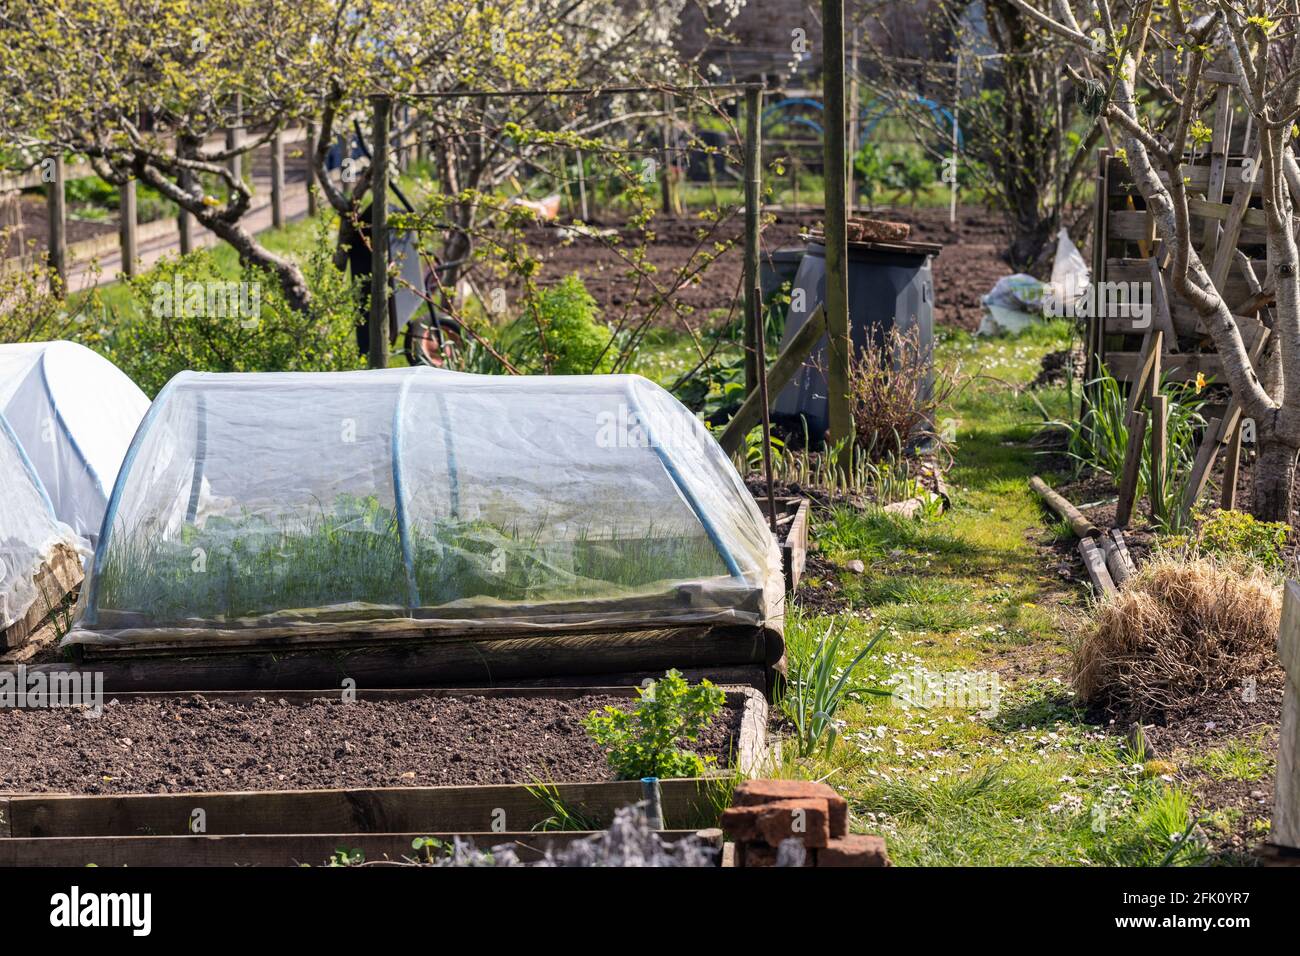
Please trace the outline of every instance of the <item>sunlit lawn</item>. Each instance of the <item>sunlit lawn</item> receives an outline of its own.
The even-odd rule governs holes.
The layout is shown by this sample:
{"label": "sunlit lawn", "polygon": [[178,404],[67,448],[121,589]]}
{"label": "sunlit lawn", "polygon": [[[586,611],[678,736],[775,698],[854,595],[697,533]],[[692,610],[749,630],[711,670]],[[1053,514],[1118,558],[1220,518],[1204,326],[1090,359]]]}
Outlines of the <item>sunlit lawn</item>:
{"label": "sunlit lawn", "polygon": [[[840,568],[853,557],[864,561],[866,573],[835,572],[851,604],[848,612],[831,616],[793,611],[786,637],[796,655],[830,628],[846,628],[845,663],[881,629],[887,635],[867,664],[864,684],[897,690],[916,686],[915,668],[933,674],[982,673],[986,694],[966,707],[903,707],[899,697],[868,697],[843,709],[840,740],[830,752],[799,762],[786,747],[783,771],[828,779],[850,798],[857,830],[886,834],[891,856],[901,864],[1095,864],[1154,865],[1163,862],[1188,823],[1189,798],[1169,780],[1150,775],[1127,748],[1119,728],[1089,725],[1068,687],[1068,646],[1086,599],[1077,587],[1059,582],[1038,542],[1047,538],[1040,506],[1025,482],[1042,464],[1026,441],[1042,412],[1018,387],[1034,378],[1042,353],[1068,345],[1069,329],[1058,323],[1015,339],[986,340],[951,332],[939,345],[940,360],[959,364],[963,387],[946,410],[956,434],[955,465],[949,475],[954,507],[941,517],[921,523],[841,509],[814,529],[821,551]],[[1066,390],[1054,387],[1037,394],[1053,416],[1066,410]],[[1175,859],[1184,862],[1194,855],[1191,845]],[[1246,759],[1238,754],[1222,758],[1232,766]]]}

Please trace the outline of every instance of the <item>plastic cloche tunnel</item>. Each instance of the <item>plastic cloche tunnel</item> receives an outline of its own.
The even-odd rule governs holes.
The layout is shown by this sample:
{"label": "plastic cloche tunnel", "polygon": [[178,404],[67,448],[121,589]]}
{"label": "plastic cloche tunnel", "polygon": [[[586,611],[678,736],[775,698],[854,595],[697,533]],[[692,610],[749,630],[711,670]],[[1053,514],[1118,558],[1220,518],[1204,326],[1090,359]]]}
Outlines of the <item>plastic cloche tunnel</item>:
{"label": "plastic cloche tunnel", "polygon": [[180,373],[158,395],[132,443],[110,498],[77,625],[65,640],[70,643],[122,643],[254,629],[276,635],[361,628],[376,633],[435,627],[567,628],[586,624],[715,622],[780,626],[783,591],[779,550],[753,498],[707,429],[666,391],[638,376],[505,377],[412,368],[334,373]]}

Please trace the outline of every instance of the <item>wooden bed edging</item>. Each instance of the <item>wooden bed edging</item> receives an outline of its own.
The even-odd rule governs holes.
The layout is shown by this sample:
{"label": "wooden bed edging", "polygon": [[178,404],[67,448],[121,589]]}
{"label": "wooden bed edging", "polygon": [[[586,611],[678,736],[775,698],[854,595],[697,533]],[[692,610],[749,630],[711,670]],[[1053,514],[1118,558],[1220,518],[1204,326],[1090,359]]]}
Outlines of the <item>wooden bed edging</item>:
{"label": "wooden bed edging", "polygon": [[[776,630],[754,627],[692,626],[674,628],[502,638],[391,642],[356,642],[316,648],[233,648],[223,653],[219,648],[156,648],[154,657],[148,647],[124,649],[130,652],[82,662],[77,669],[102,673],[105,691],[160,690],[312,689],[353,679],[358,687],[376,688],[466,684],[507,685],[564,675],[575,677],[631,674],[657,676],[672,666],[684,672],[749,667],[778,668],[784,656],[784,641]],[[28,670],[47,672],[69,668],[63,664],[47,664]]]}
{"label": "wooden bed edging", "polygon": [[781,543],[782,560],[787,592],[793,592],[797,587],[806,566],[809,524],[810,500],[802,497],[778,499],[782,512],[778,517],[778,529],[783,532]]}
{"label": "wooden bed edging", "polygon": [[[524,784],[121,795],[0,795],[0,845],[10,839],[149,836],[422,833],[528,832],[550,818],[551,812]],[[665,826],[680,829],[712,824],[730,796],[731,776],[661,780]],[[640,781],[603,782],[550,784],[564,804],[606,827],[617,810],[641,800]]]}
{"label": "wooden bed edging", "polygon": [[31,634],[38,630],[46,618],[50,616],[52,607],[58,607],[81,582],[83,575],[80,559],[70,550],[60,547],[52,558],[52,563],[43,564],[34,580],[38,593],[37,600],[24,616],[0,631],[0,652],[14,650],[26,644]]}
{"label": "wooden bed edging", "polygon": [[[429,837],[447,842],[458,836],[472,841],[482,851],[508,844],[525,863],[541,859],[547,849],[555,850],[592,836],[599,831],[572,831],[564,832],[491,832],[456,834],[419,832],[403,833],[372,833],[75,837],[0,839],[0,866],[165,866],[169,867],[258,865],[271,866],[326,865],[336,852],[363,853],[365,863],[398,862],[418,856],[411,843],[418,838]],[[658,835],[669,844],[697,835],[695,830],[664,830]]]}

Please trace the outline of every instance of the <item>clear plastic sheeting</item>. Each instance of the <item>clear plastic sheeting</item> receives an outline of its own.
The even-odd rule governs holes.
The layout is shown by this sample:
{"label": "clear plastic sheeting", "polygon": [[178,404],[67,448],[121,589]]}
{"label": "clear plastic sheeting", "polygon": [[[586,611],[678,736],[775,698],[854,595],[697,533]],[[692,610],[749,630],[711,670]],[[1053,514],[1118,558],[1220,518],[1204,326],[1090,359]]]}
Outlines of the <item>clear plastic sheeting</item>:
{"label": "clear plastic sheeting", "polygon": [[0,630],[6,629],[24,617],[32,607],[45,600],[57,606],[64,594],[41,595],[37,580],[42,568],[52,560],[60,547],[87,553],[89,547],[55,518],[52,507],[31,464],[4,416],[0,414]]}
{"label": "clear plastic sheeting", "polygon": [[712,622],[780,626],[783,592],[779,551],[757,505],[704,425],[665,391],[638,376],[490,377],[415,368],[341,373],[180,374],[160,393],[133,443],[115,487],[72,643],[127,642],[231,634],[287,635],[344,630],[381,634],[412,628],[571,628],[575,626]]}
{"label": "clear plastic sheeting", "polygon": [[98,537],[107,502],[121,462],[150,401],[126,375],[105,358],[76,343],[58,341],[0,345],[0,411],[8,420],[49,497],[57,517],[79,535],[93,542]]}

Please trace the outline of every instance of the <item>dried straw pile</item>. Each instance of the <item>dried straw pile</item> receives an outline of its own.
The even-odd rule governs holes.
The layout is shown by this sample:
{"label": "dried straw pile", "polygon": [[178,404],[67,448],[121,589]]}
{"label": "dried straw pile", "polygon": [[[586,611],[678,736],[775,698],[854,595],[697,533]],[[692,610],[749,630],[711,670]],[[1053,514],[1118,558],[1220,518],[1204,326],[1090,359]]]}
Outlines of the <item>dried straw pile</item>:
{"label": "dried straw pile", "polygon": [[1081,698],[1112,713],[1139,718],[1187,711],[1208,694],[1230,692],[1247,676],[1267,676],[1279,668],[1275,647],[1280,622],[1281,590],[1274,580],[1259,570],[1236,566],[1208,558],[1185,559],[1156,554],[1114,599],[1099,607],[1096,623],[1075,649],[1073,680]]}

